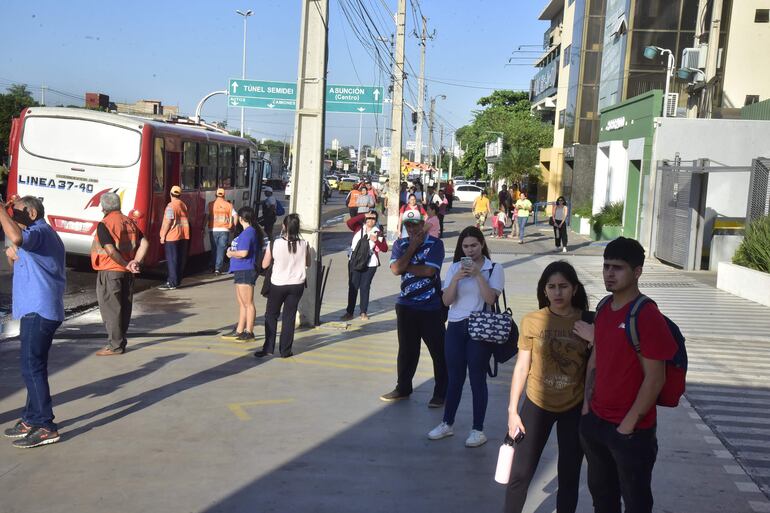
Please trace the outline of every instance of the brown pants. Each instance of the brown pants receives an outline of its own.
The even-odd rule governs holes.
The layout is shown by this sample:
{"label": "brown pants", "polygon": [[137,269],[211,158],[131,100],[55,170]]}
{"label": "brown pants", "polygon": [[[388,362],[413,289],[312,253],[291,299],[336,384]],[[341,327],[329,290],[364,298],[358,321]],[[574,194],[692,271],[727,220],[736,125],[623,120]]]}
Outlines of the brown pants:
{"label": "brown pants", "polygon": [[106,271],[97,271],[96,293],[102,319],[105,325],[110,349],[124,349],[127,343],[126,334],[131,320],[133,292],[133,276],[130,272]]}

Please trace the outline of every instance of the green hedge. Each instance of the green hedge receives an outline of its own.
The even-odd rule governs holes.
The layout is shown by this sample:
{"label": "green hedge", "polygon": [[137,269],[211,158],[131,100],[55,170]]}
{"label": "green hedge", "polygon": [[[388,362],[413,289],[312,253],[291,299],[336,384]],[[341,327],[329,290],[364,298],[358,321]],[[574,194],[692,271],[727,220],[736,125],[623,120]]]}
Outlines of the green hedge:
{"label": "green hedge", "polygon": [[734,264],[764,272],[770,274],[770,217],[766,216],[753,221],[747,228],[744,239],[734,255],[733,260]]}

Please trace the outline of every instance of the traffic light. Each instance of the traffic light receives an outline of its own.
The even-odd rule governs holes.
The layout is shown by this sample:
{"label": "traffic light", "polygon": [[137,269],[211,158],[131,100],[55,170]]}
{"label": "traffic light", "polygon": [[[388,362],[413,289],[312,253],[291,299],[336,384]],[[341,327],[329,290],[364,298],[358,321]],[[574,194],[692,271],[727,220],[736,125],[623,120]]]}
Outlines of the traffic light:
{"label": "traffic light", "polygon": [[412,112],[411,116],[412,122],[415,126],[418,122],[418,113],[416,112]]}

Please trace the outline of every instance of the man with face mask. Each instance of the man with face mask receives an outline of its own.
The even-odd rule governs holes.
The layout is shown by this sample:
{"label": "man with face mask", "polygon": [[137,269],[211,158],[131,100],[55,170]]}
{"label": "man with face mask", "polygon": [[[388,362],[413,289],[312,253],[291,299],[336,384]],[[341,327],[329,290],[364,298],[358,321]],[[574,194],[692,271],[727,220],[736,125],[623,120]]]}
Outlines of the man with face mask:
{"label": "man with face mask", "polygon": [[13,202],[13,219],[5,208],[0,208],[0,224],[10,245],[6,250],[6,255],[13,268],[13,318],[20,319],[21,371],[27,390],[27,400],[20,420],[12,427],[5,430],[4,435],[9,438],[17,438],[12,444],[18,448],[30,448],[58,442],[60,438],[54,419],[48,377],[48,355],[54,334],[64,318],[63,298],[65,286],[65,248],[57,233],[44,221],[44,206],[37,197],[25,196]]}
{"label": "man with face mask", "polygon": [[146,239],[134,221],[121,213],[120,197],[114,193],[105,193],[101,198],[100,203],[105,218],[98,224],[91,248],[91,260],[93,269],[97,271],[96,293],[101,315],[106,328],[108,339],[108,345],[97,352],[96,356],[108,356],[124,354],[127,342],[126,335],[131,317],[133,293],[133,274],[138,273],[140,265],[143,261],[149,245]]}

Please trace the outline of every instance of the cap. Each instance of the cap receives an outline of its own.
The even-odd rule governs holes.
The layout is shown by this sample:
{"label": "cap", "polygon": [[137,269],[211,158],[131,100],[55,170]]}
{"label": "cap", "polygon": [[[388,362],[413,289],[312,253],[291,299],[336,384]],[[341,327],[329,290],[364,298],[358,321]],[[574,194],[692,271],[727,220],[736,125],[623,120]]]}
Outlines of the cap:
{"label": "cap", "polygon": [[181,195],[182,190],[181,189],[179,186],[176,185],[171,187],[170,192],[171,194],[176,196]]}
{"label": "cap", "polygon": [[224,197],[225,195],[225,190],[222,188],[218,188],[216,191],[216,196],[220,197]]}
{"label": "cap", "polygon": [[422,217],[419,211],[415,210],[408,210],[403,213],[401,219],[402,223],[418,223],[423,221]]}
{"label": "cap", "polygon": [[272,187],[266,186],[263,188],[263,192],[268,192],[272,193],[273,191]]}

